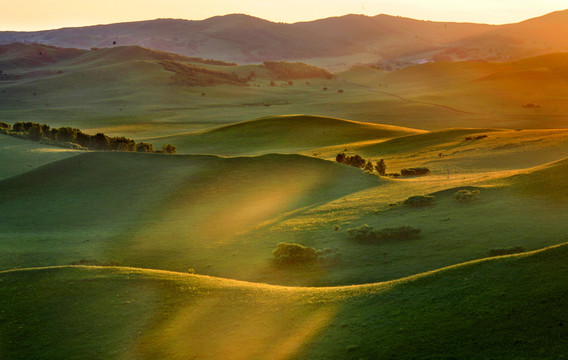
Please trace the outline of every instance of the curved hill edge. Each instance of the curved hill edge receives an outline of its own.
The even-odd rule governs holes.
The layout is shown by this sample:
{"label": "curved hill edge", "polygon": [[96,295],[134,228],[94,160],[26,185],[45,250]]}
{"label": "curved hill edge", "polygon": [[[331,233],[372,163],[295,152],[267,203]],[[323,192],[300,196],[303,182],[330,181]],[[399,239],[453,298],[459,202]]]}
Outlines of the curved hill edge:
{"label": "curved hill edge", "polygon": [[568,242],[522,253],[484,258],[465,262],[448,266],[398,279],[383,282],[364,284],[322,287],[300,287],[266,284],[212,276],[186,273],[164,270],[132,267],[110,266],[75,265],[66,265],[39,267],[19,268],[0,271],[0,275],[4,274],[20,272],[47,271],[65,269],[77,269],[81,270],[105,269],[126,275],[131,274],[148,274],[168,280],[194,279],[206,281],[208,286],[213,287],[225,287],[225,286],[245,288],[258,288],[268,290],[280,290],[304,292],[316,291],[321,292],[353,292],[354,296],[357,290],[362,290],[366,293],[371,293],[385,290],[394,286],[408,283],[433,276],[437,276],[446,272],[465,268],[491,262],[499,261],[502,259],[518,259],[542,255],[543,254],[557,251],[562,248],[568,248]]}
{"label": "curved hill edge", "polygon": [[353,120],[316,115],[298,114],[290,114],[286,115],[268,116],[239,122],[217,126],[201,130],[186,132],[182,133],[145,138],[145,140],[173,138],[190,135],[199,135],[210,134],[228,130],[239,129],[243,127],[252,125],[265,124],[269,122],[274,122],[288,119],[309,118],[307,119],[321,120],[335,122],[335,124],[347,125],[366,126],[374,128],[377,128],[377,130],[409,132],[417,134],[427,133],[430,131],[405,127],[357,121]]}

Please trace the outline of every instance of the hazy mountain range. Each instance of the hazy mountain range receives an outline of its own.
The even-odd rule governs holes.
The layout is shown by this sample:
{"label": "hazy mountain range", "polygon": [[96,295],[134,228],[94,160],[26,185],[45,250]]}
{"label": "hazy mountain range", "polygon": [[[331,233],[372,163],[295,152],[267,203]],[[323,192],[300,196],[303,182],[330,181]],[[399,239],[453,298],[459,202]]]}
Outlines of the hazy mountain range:
{"label": "hazy mountain range", "polygon": [[119,45],[135,45],[187,55],[245,63],[260,62],[266,60],[300,60],[323,58],[346,57],[344,61],[349,63],[381,61],[385,63],[408,62],[424,59],[457,60],[484,60],[495,61],[519,58],[554,52],[568,51],[568,9],[514,24],[500,25],[424,21],[386,15],[369,16],[351,15],[290,24],[273,22],[245,15],[236,14],[214,17],[200,21],[165,19],[30,32],[0,31],[0,43],[5,44],[16,42],[40,43],[73,48],[109,47]]}

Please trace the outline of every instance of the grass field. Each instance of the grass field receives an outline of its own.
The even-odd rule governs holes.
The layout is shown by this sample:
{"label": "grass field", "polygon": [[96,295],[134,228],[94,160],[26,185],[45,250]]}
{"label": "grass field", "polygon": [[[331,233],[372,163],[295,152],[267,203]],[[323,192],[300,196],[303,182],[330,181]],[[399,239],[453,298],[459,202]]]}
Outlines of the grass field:
{"label": "grass field", "polygon": [[[71,151],[0,134],[0,359],[558,359],[568,353],[567,260],[568,141],[564,53],[504,63],[433,63],[387,73],[368,66],[358,66],[328,79],[274,80],[267,67],[223,65],[135,47],[83,51],[22,45],[0,55],[0,67],[10,75],[0,82],[0,122],[31,121],[150,142],[157,148],[169,143],[177,146],[178,154]],[[381,177],[334,161],[341,152],[374,161],[385,159],[388,174],[407,168],[428,167],[429,176]],[[280,242],[300,244],[336,256],[330,259],[285,266],[276,262],[273,253]],[[410,227],[420,230],[417,237],[363,241],[351,234],[366,225],[377,230]],[[188,86],[205,75],[235,83],[213,86]],[[434,198],[429,206],[405,206],[405,200],[416,195]],[[467,203],[455,200],[459,190],[478,191],[478,198]],[[527,252],[494,258],[493,254],[516,248]],[[249,77],[249,86],[237,86],[243,77]],[[319,59],[331,65],[334,59]]]}
{"label": "grass field", "polygon": [[178,359],[190,357],[209,359],[277,359],[414,358],[511,359],[555,359],[566,351],[566,289],[558,286],[568,275],[566,244],[535,252],[468,263],[386,283],[334,288],[285,288],[191,275],[129,268],[72,267],[19,270],[0,273],[2,299],[0,347],[6,358],[80,359],[87,358],[145,359]]}

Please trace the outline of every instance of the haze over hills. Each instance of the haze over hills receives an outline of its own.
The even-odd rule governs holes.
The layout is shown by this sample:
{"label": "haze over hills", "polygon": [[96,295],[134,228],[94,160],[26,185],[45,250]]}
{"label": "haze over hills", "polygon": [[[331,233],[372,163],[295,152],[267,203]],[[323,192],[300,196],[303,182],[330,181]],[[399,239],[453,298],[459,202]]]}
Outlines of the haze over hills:
{"label": "haze over hills", "polygon": [[[568,50],[565,34],[568,30],[567,11],[560,11],[516,24],[495,26],[480,24],[423,21],[385,15],[371,17],[362,15],[349,15],[293,24],[276,23],[245,15],[237,14],[215,17],[200,21],[167,19],[29,32],[0,31],[0,43],[26,42],[41,43],[74,48],[109,47],[115,45],[136,45],[185,55],[248,63],[276,60],[310,59],[320,65],[317,59],[336,57],[345,57],[341,61],[351,64],[359,62],[377,62],[382,60],[407,62],[412,59],[429,58],[438,53],[456,59],[509,59],[538,54]],[[329,63],[324,61],[328,65],[336,65],[337,61]]]}
{"label": "haze over hills", "polygon": [[438,62],[412,66],[392,72],[383,71],[374,66],[358,66],[334,76],[325,70],[297,63],[243,65],[180,55],[136,46],[123,46],[86,50],[20,43],[0,46],[0,115],[6,122],[27,121],[44,122],[54,126],[75,126],[94,133],[101,131],[115,135],[144,138],[183,133],[258,118],[283,114],[306,114],[429,130],[451,127],[517,128],[565,128],[568,111],[566,53],[550,54],[513,61],[490,63],[468,62]]}
{"label": "haze over hills", "polygon": [[293,24],[279,24],[244,15],[221,16],[201,21],[167,19],[25,33],[1,32],[0,47],[0,359],[238,359],[557,359],[568,352],[567,312],[568,196],[568,10],[514,24],[500,26],[430,22],[383,15],[372,17],[351,15]]}

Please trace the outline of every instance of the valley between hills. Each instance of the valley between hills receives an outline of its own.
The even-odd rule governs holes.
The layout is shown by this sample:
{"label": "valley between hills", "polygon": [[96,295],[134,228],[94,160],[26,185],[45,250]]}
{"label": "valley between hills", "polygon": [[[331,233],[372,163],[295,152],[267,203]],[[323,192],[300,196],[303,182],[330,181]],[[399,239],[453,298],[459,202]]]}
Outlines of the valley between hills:
{"label": "valley between hills", "polygon": [[[568,351],[568,72],[568,47],[560,35],[568,33],[565,11],[515,24],[503,26],[427,22],[386,16],[329,18],[311,23],[277,24],[241,15],[214,18],[200,22],[164,20],[32,33],[0,33],[0,176],[0,359],[560,359]],[[81,145],[77,134],[66,140],[47,130],[34,135],[15,123],[35,123],[117,138],[123,137],[159,148],[172,143],[177,154],[156,151],[103,151]],[[251,47],[252,40],[262,43],[269,34],[278,34],[290,47]],[[535,42],[496,42],[505,38],[549,34],[551,27],[558,31]],[[311,30],[304,44],[317,43],[328,50],[300,45],[300,33]],[[198,43],[194,34],[214,32],[219,44],[208,38]],[[363,158],[362,166],[354,166],[337,154]],[[409,170],[427,169],[426,175],[407,175]],[[451,35],[439,29],[458,27]],[[391,32],[394,23],[405,31]]]}

